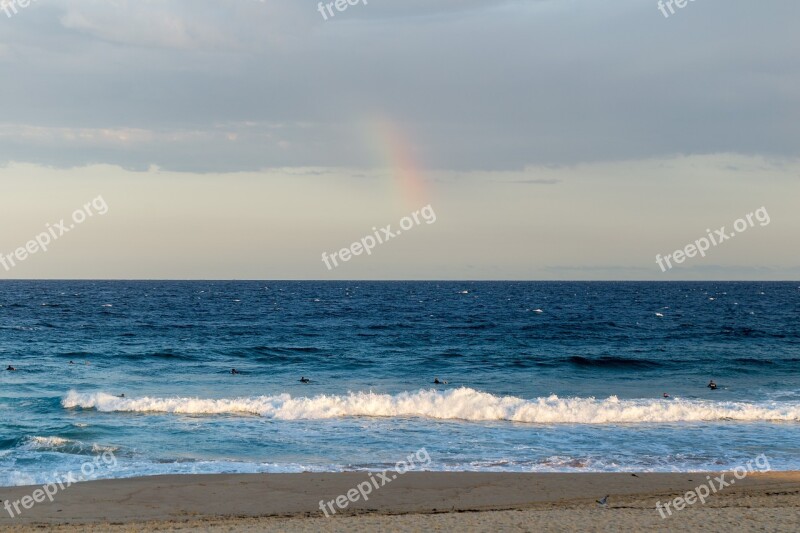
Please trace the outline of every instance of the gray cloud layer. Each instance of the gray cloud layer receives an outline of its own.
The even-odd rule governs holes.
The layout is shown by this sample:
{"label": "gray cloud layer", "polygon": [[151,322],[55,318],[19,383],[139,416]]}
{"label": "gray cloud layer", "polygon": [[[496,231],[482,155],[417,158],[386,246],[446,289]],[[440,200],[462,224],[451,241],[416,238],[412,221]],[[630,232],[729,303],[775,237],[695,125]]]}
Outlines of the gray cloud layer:
{"label": "gray cloud layer", "polygon": [[533,165],[634,159],[682,154],[731,153],[798,156],[800,78],[796,1],[698,0],[665,20],[652,0],[586,1],[370,0],[324,21],[312,0],[83,0],[41,0],[10,18],[0,12],[0,162],[25,161],[61,167],[106,162],[140,170],[153,166],[197,172],[233,171],[282,166],[369,166],[375,159],[363,137],[363,123],[376,115],[390,118],[412,138],[417,157],[429,168],[503,170]]}

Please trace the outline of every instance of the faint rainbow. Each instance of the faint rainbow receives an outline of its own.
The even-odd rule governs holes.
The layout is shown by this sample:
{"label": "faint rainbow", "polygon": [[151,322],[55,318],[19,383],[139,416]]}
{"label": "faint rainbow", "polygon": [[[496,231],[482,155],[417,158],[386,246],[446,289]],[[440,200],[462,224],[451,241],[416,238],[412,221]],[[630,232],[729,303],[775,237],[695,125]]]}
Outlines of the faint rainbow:
{"label": "faint rainbow", "polygon": [[375,156],[379,159],[377,166],[386,167],[391,174],[394,188],[398,197],[411,208],[419,208],[430,203],[429,196],[424,176],[420,166],[414,156],[414,147],[402,130],[397,124],[383,117],[373,117],[366,121],[364,131],[369,143],[373,148]]}

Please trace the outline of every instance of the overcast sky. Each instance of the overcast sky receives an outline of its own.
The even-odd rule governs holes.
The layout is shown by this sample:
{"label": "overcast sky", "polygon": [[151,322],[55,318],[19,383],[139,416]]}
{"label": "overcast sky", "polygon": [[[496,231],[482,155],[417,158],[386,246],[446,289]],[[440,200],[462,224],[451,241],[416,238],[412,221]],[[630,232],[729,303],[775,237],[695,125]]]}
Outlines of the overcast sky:
{"label": "overcast sky", "polygon": [[[325,19],[312,0],[42,0],[0,11],[0,252],[7,255],[100,194],[109,212],[92,218],[8,270],[0,266],[0,278],[516,279],[799,279],[800,193],[800,38],[797,0],[697,0],[665,18],[655,0],[367,0]],[[337,251],[429,203],[437,217],[330,271],[320,257]],[[668,254],[764,206],[771,219],[664,273],[655,262],[656,254]]]}

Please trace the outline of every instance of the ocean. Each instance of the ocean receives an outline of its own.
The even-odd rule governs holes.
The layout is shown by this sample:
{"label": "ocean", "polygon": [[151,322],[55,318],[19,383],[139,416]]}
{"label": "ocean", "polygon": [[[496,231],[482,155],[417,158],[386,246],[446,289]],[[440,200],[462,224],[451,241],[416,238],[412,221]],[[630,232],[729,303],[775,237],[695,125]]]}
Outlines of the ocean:
{"label": "ocean", "polygon": [[637,471],[669,472],[731,469],[765,453],[773,470],[800,470],[800,291],[798,282],[344,282],[0,281],[0,364],[18,369],[0,372],[0,486],[46,483],[108,451],[117,458],[113,467],[98,469],[98,479],[165,474],[384,470],[423,447],[430,456],[429,470],[534,472]]}

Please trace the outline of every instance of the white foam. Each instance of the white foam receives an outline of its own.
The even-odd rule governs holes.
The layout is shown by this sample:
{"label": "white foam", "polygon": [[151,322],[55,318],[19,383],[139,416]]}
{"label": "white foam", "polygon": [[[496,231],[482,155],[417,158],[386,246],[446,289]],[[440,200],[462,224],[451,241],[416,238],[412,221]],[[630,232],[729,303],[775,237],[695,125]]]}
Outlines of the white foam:
{"label": "white foam", "polygon": [[621,400],[614,396],[605,399],[548,397],[529,400],[509,396],[501,397],[467,388],[446,391],[424,390],[393,395],[366,392],[294,398],[288,394],[232,399],[172,398],[121,398],[105,393],[79,393],[71,390],[62,401],[63,407],[93,409],[103,412],[139,412],[218,415],[223,414],[255,415],[276,420],[327,419],[346,417],[412,417],[451,420],[482,421],[505,421],[548,424],[664,423],[731,420],[736,421],[800,421],[800,402],[766,402],[756,403],[674,399],[670,402],[659,399]]}
{"label": "white foam", "polygon": [[36,448],[48,448],[46,449],[61,447],[76,443],[75,441],[59,437],[50,437],[34,436],[29,439],[30,446]]}
{"label": "white foam", "polygon": [[101,453],[107,451],[113,452],[118,450],[117,447],[101,445],[96,443],[86,444],[81,441],[52,436],[31,436],[27,441],[23,448],[31,450],[58,451],[77,452],[84,451],[90,451],[93,453]]}

